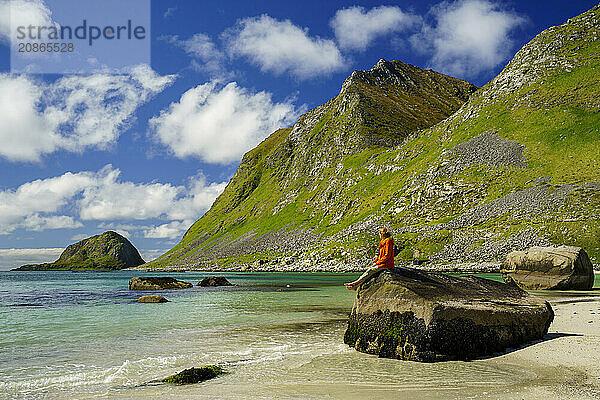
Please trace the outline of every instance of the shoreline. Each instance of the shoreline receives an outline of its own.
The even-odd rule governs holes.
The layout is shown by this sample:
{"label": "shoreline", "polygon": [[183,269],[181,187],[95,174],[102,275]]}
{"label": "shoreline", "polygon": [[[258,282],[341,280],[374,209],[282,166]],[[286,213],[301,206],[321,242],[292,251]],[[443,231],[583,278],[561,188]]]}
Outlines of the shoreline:
{"label": "shoreline", "polygon": [[[244,273],[329,273],[335,274],[340,273],[361,273],[365,271],[366,267],[361,268],[345,267],[332,269],[330,268],[295,268],[291,267],[287,268],[278,267],[268,268],[246,268],[242,267],[230,268],[212,268],[208,267],[202,268],[152,268],[154,269],[135,267],[115,270],[54,269],[18,270],[19,269],[0,270],[0,273],[5,272],[49,272],[97,273],[128,272],[170,273],[201,272],[229,273],[227,272]],[[439,265],[433,265],[429,267],[425,265],[401,265],[397,268],[407,267],[420,269],[429,272],[456,273],[500,273],[500,263],[487,263],[477,264],[477,268],[474,263],[465,263],[463,264]],[[594,264],[594,275],[600,275],[600,265]]]}
{"label": "shoreline", "polygon": [[[152,269],[139,267],[127,268],[119,271],[167,272],[239,272],[256,273],[260,272],[315,273],[363,273],[368,267],[353,267],[341,266],[332,268],[330,267],[322,267],[300,268],[292,266],[258,267],[243,267],[225,268],[226,267],[175,268],[156,268]],[[486,262],[484,263],[470,263],[417,265],[413,264],[403,265],[397,265],[398,268],[406,267],[420,269],[429,272],[462,273],[500,273],[500,262]],[[593,264],[594,274],[600,274],[600,264]]]}
{"label": "shoreline", "polygon": [[[363,273],[367,268],[367,266],[357,266],[340,264],[336,265],[312,266],[298,266],[294,264],[288,265],[267,265],[258,266],[252,265],[242,265],[231,268],[225,267],[172,268],[168,267],[162,268],[146,268],[141,266],[123,269],[118,271],[168,272],[246,272],[250,273],[267,272],[272,273],[276,272],[289,273]],[[500,273],[500,262],[483,262],[480,263],[434,264],[429,265],[425,264],[418,265],[414,264],[398,265],[399,268],[406,267],[421,269],[425,271],[432,272],[463,273]]]}

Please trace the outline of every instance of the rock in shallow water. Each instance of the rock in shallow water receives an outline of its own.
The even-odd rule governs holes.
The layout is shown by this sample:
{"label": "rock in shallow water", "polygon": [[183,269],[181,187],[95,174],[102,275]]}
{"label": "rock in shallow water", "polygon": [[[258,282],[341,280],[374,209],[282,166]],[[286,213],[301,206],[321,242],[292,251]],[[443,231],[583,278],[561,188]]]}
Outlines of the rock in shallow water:
{"label": "rock in shallow water", "polygon": [[533,296],[518,287],[473,276],[455,277],[440,273],[433,273],[404,268],[383,271],[362,285],[357,292],[353,309],[349,319],[344,341],[359,351],[384,357],[426,362],[450,360],[464,360],[491,354],[541,338],[546,334],[554,315],[549,303]]}
{"label": "rock in shallow water", "polygon": [[129,290],[152,290],[175,289],[182,289],[194,287],[191,283],[180,281],[176,279],[169,277],[132,277],[129,282]]}
{"label": "rock in shallow water", "polygon": [[162,296],[158,295],[144,295],[137,299],[137,302],[142,303],[161,303],[168,302],[168,300]]}
{"label": "rock in shallow water", "polygon": [[569,246],[561,246],[559,247],[533,247],[526,251],[514,251],[508,254],[501,267],[502,276],[505,282],[509,283],[513,282],[524,289],[535,290],[588,290],[593,287],[594,279],[593,266],[587,254],[582,248]]}
{"label": "rock in shallow water", "polygon": [[213,365],[207,365],[199,367],[187,369],[177,374],[167,377],[161,381],[165,383],[178,384],[191,384],[201,382],[215,377],[224,373],[223,369],[217,366]]}
{"label": "rock in shallow water", "polygon": [[216,277],[210,276],[212,277],[207,277],[203,279],[196,285],[198,286],[205,287],[226,286],[234,286],[224,277]]}

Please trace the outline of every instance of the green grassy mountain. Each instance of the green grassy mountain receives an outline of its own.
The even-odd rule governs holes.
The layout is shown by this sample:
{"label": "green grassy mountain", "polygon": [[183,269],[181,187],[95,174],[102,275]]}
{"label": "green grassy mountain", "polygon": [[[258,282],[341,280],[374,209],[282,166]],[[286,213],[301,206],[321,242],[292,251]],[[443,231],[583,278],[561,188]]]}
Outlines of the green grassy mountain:
{"label": "green grassy mountain", "polygon": [[377,226],[388,225],[402,250],[396,260],[410,261],[415,251],[435,264],[497,262],[511,250],[554,243],[583,246],[595,264],[600,258],[600,5],[562,25],[545,30],[522,48],[498,76],[479,90],[467,82],[398,62],[382,60],[370,71],[355,71],[344,83],[338,96],[302,116],[294,126],[277,131],[245,156],[237,172],[210,210],[190,228],[177,246],[145,267],[292,269],[338,270],[348,268],[362,268],[375,251]]}
{"label": "green grassy mountain", "polygon": [[124,237],[113,231],[108,231],[102,234],[90,237],[69,246],[64,250],[59,259],[52,263],[25,265],[15,270],[94,270],[98,269],[105,270],[117,270],[129,267],[134,267],[144,263],[144,261],[135,247]]}

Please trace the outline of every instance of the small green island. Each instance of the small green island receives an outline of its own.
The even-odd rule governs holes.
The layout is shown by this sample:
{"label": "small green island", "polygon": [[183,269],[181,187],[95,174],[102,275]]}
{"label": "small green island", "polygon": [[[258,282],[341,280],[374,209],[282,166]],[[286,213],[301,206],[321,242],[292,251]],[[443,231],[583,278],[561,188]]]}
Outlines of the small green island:
{"label": "small green island", "polygon": [[13,271],[67,270],[82,270],[105,271],[121,270],[125,268],[138,266],[144,263],[144,261],[137,250],[128,239],[113,231],[107,231],[107,232],[84,239],[67,247],[56,261],[50,263],[34,264],[24,265],[18,268],[13,269]]}

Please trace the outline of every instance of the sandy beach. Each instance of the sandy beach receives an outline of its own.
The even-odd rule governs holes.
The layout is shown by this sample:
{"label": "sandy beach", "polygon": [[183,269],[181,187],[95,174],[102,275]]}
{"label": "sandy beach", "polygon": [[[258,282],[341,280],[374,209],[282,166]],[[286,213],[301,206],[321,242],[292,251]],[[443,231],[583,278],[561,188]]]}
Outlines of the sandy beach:
{"label": "sandy beach", "polygon": [[[555,318],[549,330],[548,339],[501,356],[489,361],[500,363],[504,362],[513,363],[530,368],[538,375],[537,379],[513,393],[508,393],[502,398],[551,399],[600,399],[600,289],[593,292],[586,292],[585,297],[575,292],[563,293],[560,297],[553,294],[544,295],[551,303],[555,313]],[[496,397],[491,392],[489,397]]]}

